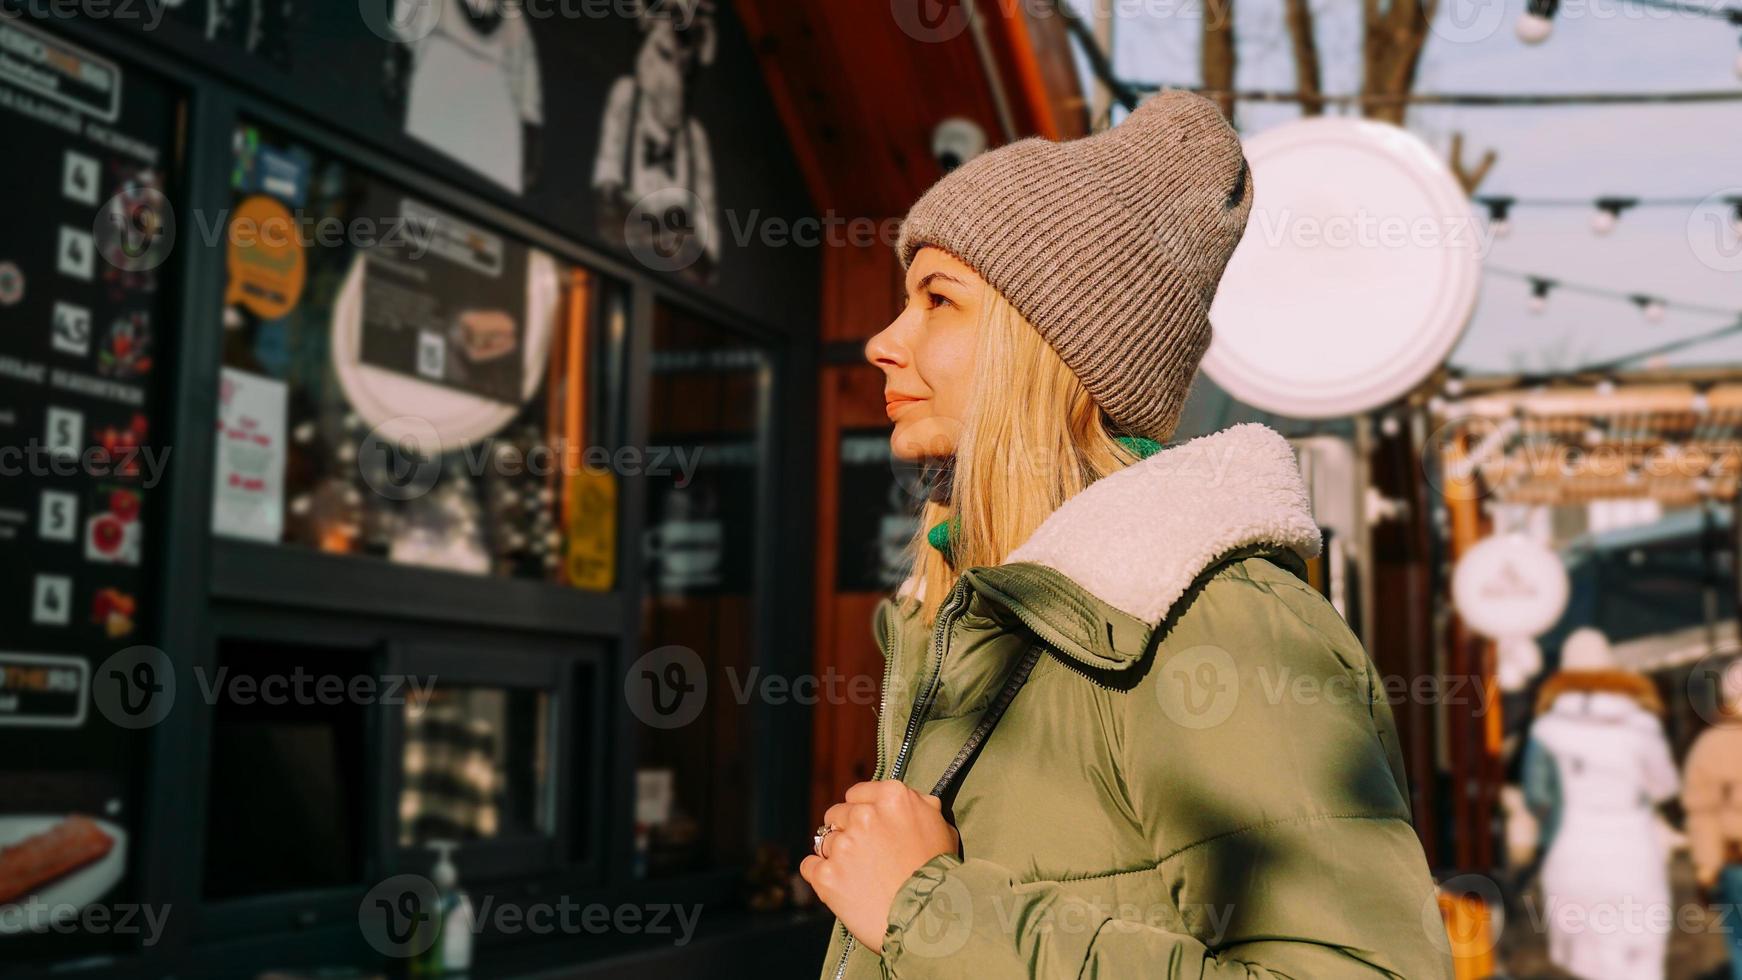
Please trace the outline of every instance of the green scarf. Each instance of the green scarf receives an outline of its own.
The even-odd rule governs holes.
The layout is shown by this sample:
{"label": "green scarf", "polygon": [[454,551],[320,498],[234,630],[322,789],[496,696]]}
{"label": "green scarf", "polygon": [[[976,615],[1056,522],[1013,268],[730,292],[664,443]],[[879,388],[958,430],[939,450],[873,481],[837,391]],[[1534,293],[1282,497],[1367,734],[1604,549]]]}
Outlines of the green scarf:
{"label": "green scarf", "polygon": [[[1114,440],[1140,459],[1148,458],[1161,450],[1162,444],[1154,440],[1143,437],[1131,436],[1119,436]],[[946,519],[934,525],[927,533],[927,541],[935,549],[947,557],[950,553],[951,545],[951,523]]]}

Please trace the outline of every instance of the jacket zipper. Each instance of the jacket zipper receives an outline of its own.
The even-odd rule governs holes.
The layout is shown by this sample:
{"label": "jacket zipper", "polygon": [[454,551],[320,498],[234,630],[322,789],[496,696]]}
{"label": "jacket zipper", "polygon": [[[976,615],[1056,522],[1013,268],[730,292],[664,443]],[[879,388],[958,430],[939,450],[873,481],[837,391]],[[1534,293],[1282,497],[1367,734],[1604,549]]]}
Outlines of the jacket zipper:
{"label": "jacket zipper", "polygon": [[[933,666],[931,676],[915,699],[902,742],[886,778],[900,779],[910,749],[940,681],[949,626],[958,615],[967,591],[967,579],[962,575],[957,581],[937,618],[933,638]],[[879,718],[878,761],[874,778],[884,778],[883,771],[886,753],[882,733],[886,715],[889,685],[894,666],[894,656],[887,658]],[[851,954],[856,946],[856,940],[842,923],[840,928],[844,937],[843,950],[832,980],[839,980],[843,977]]]}

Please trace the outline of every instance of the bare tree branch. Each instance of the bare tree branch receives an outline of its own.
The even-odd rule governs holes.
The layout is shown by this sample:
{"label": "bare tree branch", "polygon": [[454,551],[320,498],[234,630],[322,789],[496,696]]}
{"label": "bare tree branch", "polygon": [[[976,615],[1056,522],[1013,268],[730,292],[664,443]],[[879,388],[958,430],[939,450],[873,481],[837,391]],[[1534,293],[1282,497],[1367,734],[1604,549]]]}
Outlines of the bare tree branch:
{"label": "bare tree branch", "polygon": [[1232,95],[1237,62],[1235,37],[1233,23],[1233,0],[1206,0],[1203,12],[1201,61],[1205,88],[1221,94],[1211,96],[1218,104],[1225,117],[1233,121],[1235,101]]}
{"label": "bare tree branch", "polygon": [[1317,116],[1323,114],[1322,83],[1318,51],[1314,29],[1314,18],[1307,0],[1285,0],[1285,16],[1292,43],[1298,89],[1301,94],[1301,109],[1304,116]]}
{"label": "bare tree branch", "polygon": [[1491,149],[1485,151],[1479,163],[1473,168],[1467,168],[1464,162],[1464,141],[1463,132],[1453,132],[1450,151],[1450,167],[1466,194],[1473,196],[1481,183],[1497,161],[1497,153]]}

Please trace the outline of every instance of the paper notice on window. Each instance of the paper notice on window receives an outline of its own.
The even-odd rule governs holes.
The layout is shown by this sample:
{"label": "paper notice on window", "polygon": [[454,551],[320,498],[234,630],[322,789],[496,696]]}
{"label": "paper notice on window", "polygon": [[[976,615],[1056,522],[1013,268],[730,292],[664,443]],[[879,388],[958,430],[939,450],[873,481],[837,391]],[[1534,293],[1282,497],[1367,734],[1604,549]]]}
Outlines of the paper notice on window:
{"label": "paper notice on window", "polygon": [[213,533],[229,537],[279,543],[283,530],[283,492],[286,462],[287,387],[283,382],[226,367],[222,368],[215,459],[215,482],[213,500]]}

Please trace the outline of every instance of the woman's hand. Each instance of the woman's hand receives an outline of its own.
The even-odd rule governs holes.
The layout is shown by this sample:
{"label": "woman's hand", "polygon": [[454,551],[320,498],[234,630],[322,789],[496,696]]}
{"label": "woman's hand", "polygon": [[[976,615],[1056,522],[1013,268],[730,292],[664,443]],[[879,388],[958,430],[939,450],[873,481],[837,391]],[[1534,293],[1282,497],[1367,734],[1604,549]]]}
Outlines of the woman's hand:
{"label": "woman's hand", "polygon": [[838,829],[826,836],[821,847],[825,857],[807,856],[800,865],[800,873],[858,941],[880,956],[890,908],[898,892],[915,871],[939,854],[956,854],[959,848],[959,835],[941,815],[941,801],[936,797],[919,793],[896,780],[857,783],[846,791],[845,801],[828,809],[823,823]]}

